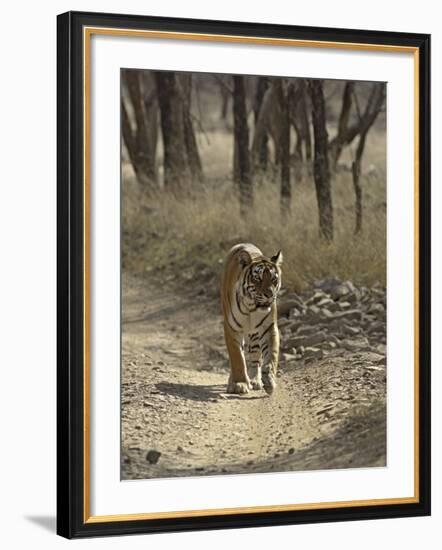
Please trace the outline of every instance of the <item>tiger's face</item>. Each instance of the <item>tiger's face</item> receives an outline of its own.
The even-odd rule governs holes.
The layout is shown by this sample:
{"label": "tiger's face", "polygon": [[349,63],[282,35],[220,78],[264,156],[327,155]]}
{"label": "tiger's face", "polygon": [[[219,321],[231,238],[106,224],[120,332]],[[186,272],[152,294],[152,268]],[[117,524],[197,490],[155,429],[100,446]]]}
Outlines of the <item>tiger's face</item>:
{"label": "tiger's face", "polygon": [[246,270],[244,278],[244,287],[245,292],[253,301],[258,308],[269,308],[275,300],[281,287],[281,273],[282,253],[278,251],[278,254],[272,257],[270,260],[264,259],[255,260],[249,264]]}

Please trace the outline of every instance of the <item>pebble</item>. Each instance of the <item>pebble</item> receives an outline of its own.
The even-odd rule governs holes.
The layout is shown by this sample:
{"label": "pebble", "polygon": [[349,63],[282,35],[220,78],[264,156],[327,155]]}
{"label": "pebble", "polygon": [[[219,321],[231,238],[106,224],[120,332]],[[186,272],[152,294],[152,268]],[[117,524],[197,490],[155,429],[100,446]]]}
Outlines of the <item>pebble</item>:
{"label": "pebble", "polygon": [[151,464],[157,464],[162,453],[156,450],[152,450],[154,449],[151,450],[150,449],[146,455],[146,460]]}

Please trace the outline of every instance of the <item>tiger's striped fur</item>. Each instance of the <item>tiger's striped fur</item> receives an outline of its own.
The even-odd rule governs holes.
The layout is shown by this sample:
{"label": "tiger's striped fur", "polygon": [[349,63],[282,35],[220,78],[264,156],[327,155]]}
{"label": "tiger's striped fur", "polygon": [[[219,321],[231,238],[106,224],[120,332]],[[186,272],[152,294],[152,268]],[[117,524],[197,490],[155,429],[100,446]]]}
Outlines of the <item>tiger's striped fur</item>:
{"label": "tiger's striped fur", "polygon": [[[225,340],[230,360],[230,374],[227,389],[228,393],[247,393],[251,389],[265,389],[270,395],[276,386],[276,374],[278,363],[280,341],[277,320],[276,298],[281,286],[281,275],[282,253],[278,252],[273,258],[266,258],[257,247],[251,244],[238,244],[231,249],[226,257],[222,279],[221,290]],[[248,366],[246,363],[245,351],[249,354]]]}

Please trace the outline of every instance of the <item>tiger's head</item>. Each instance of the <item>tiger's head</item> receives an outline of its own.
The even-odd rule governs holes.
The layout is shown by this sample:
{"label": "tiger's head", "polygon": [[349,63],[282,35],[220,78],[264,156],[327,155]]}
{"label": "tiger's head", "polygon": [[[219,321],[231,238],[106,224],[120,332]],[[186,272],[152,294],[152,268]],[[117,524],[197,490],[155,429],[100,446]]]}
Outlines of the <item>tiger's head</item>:
{"label": "tiger's head", "polygon": [[275,300],[281,287],[281,267],[283,259],[282,251],[280,251],[269,259],[263,257],[252,260],[250,258],[242,258],[242,264],[244,269],[242,281],[242,290],[244,295],[248,298],[253,301],[257,308],[269,308]]}

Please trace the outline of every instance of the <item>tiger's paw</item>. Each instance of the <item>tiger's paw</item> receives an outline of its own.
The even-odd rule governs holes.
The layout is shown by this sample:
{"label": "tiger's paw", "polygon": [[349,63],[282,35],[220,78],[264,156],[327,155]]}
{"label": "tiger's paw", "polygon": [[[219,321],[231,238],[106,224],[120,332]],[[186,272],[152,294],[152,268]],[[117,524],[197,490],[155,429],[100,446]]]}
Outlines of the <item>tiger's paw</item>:
{"label": "tiger's paw", "polygon": [[250,388],[250,384],[247,382],[235,382],[229,379],[228,385],[227,388],[227,393],[238,394],[245,394],[249,393]]}
{"label": "tiger's paw", "polygon": [[263,387],[267,394],[271,395],[275,389],[276,387],[276,381],[274,375],[271,373],[264,373],[263,376]]}
{"label": "tiger's paw", "polygon": [[262,390],[264,387],[261,377],[258,377],[251,379],[250,382],[251,389],[256,390]]}

